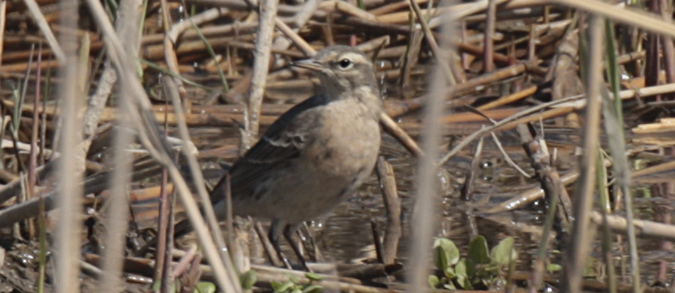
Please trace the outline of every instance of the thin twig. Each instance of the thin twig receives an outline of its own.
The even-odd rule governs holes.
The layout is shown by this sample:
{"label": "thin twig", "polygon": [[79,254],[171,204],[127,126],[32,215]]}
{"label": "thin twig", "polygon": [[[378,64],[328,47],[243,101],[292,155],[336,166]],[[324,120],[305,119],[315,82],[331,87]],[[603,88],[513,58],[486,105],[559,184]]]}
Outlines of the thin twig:
{"label": "thin twig", "polygon": [[418,145],[415,140],[410,137],[396,122],[385,113],[380,114],[380,122],[384,130],[391,135],[405,147],[410,153],[416,157],[423,157],[424,153]]}
{"label": "thin twig", "polygon": [[514,121],[520,118],[537,112],[548,107],[568,102],[577,100],[583,97],[582,95],[577,95],[554,101],[546,103],[533,107],[527,109],[500,121],[493,125],[482,129],[473,133],[465,138],[450,151],[445,155],[437,162],[437,167],[442,165],[455,155],[462,149],[472,142],[475,139],[488,133],[493,131],[498,128],[506,124]]}
{"label": "thin twig", "polygon": [[426,39],[437,60],[437,64],[442,71],[441,71],[444,75],[448,84],[455,85],[455,77],[450,69],[449,64],[447,60],[447,56],[442,55],[441,51],[430,28],[429,27],[427,22],[427,18],[424,17],[420,8],[416,1],[410,0],[411,5],[422,28]]}
{"label": "thin twig", "polygon": [[[42,13],[37,3],[33,0],[23,0],[34,19],[37,24],[46,38],[48,43],[53,51],[53,52],[60,64],[66,64],[66,55],[60,45],[51,29],[49,24]],[[75,2],[69,2],[69,4],[62,4],[62,11],[71,10],[76,7]],[[61,26],[65,28],[67,27],[62,22]],[[73,29],[77,29],[74,26]],[[3,18],[4,21],[4,15]]]}
{"label": "thin twig", "polygon": [[[301,28],[305,26],[308,21],[317,10],[319,6],[320,1],[316,0],[309,0],[304,2],[301,10],[293,17],[294,21],[292,24],[296,27],[292,29],[295,34],[300,31]],[[284,50],[289,48],[291,43],[288,39],[280,36],[273,42],[272,48],[279,50],[279,49]],[[286,23],[278,17],[275,17],[275,20],[277,27],[280,27],[279,22],[286,24]],[[304,48],[303,50],[307,55],[307,52]],[[296,40],[292,41],[297,44]],[[287,33],[283,33],[287,35]]]}

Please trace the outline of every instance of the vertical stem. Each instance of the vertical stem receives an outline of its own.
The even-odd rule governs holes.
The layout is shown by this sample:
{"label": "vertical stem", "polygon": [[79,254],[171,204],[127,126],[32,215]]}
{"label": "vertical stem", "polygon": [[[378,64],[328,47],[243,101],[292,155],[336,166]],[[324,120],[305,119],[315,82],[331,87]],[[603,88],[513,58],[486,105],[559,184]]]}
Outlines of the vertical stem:
{"label": "vertical stem", "polygon": [[[128,225],[127,224],[129,215],[127,185],[130,180],[132,157],[126,150],[132,141],[132,134],[128,131],[134,127],[128,105],[134,102],[130,99],[134,94],[129,83],[130,78],[121,78],[119,94],[117,98],[118,107],[120,115],[113,145],[115,159],[111,183],[112,193],[109,200],[109,212],[106,219],[107,232],[105,236],[106,249],[103,262],[104,275],[99,289],[104,290],[119,287],[121,283],[122,267],[124,256],[125,238]],[[131,56],[137,56],[140,42],[139,27],[141,23],[142,0],[124,0],[119,2],[119,7],[117,11],[119,22],[116,27],[117,32],[122,38],[122,44]],[[133,64],[138,64],[134,60]]]}
{"label": "vertical stem", "polygon": [[493,72],[495,68],[494,63],[494,43],[493,39],[496,23],[496,10],[497,0],[488,0],[488,4],[486,24],[486,28],[484,34],[484,69],[485,73]]}
{"label": "vertical stem", "polygon": [[[442,58],[438,58],[439,64],[435,67],[429,98],[425,108],[424,119],[425,131],[423,135],[422,146],[425,156],[420,160],[418,175],[416,179],[417,185],[417,201],[414,211],[412,227],[413,233],[408,278],[411,282],[407,292],[417,292],[426,286],[433,232],[436,228],[438,194],[436,170],[436,162],[440,155],[440,144],[441,126],[439,122],[445,109],[444,105],[445,89],[450,79],[450,86],[454,86],[454,77],[447,74],[447,63],[443,64]],[[453,35],[454,29],[454,22],[446,22],[441,29],[444,36]],[[450,41],[443,38],[443,48],[447,48]],[[448,19],[454,19],[451,15]]]}
{"label": "vertical stem", "polygon": [[574,214],[575,219],[570,246],[566,253],[567,259],[565,265],[562,292],[580,292],[583,272],[590,245],[592,234],[589,227],[589,223],[596,183],[596,162],[598,154],[598,144],[601,104],[600,87],[603,83],[601,77],[604,33],[601,16],[591,15],[589,19],[589,40],[587,64],[586,87],[587,92],[586,121],[583,136],[583,154],[581,164],[580,187],[576,195],[577,199]]}
{"label": "vertical stem", "polygon": [[266,84],[266,80],[269,69],[272,41],[275,25],[274,19],[276,15],[278,0],[264,0],[260,2],[259,24],[254,54],[255,58],[253,66],[253,73],[251,81],[247,115],[248,119],[245,120],[247,135],[243,137],[242,144],[248,148],[258,136],[259,130],[259,121],[261,114],[262,101]]}
{"label": "vertical stem", "polygon": [[7,0],[0,0],[0,67],[2,64],[2,56],[4,44],[4,36],[6,21],[6,14]]}
{"label": "vertical stem", "polygon": [[[77,58],[76,51],[67,51],[65,57],[66,63],[59,71],[59,77],[62,82],[58,90],[58,97],[61,101],[62,109],[62,129],[59,147],[62,156],[59,162],[60,177],[58,181],[58,194],[57,206],[59,207],[56,246],[56,292],[65,293],[80,292],[78,275],[79,271],[79,253],[82,225],[81,220],[82,208],[81,201],[82,195],[81,180],[82,174],[77,172],[79,168],[73,163],[77,161],[77,155],[74,151],[81,140],[81,122],[76,111],[82,100],[82,93],[77,91]],[[77,46],[77,36],[69,32],[76,31],[79,16],[77,10],[71,8],[77,6],[77,0],[61,0],[59,6],[61,13],[60,24],[63,29],[59,36],[59,43],[68,46]]]}

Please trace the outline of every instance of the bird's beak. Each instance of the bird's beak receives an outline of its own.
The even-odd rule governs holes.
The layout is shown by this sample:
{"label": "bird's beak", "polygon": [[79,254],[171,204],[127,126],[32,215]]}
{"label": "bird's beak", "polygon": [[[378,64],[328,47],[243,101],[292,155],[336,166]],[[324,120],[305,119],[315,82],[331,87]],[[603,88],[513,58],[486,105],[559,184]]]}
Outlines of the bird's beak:
{"label": "bird's beak", "polygon": [[323,66],[315,60],[313,59],[303,59],[305,60],[301,60],[293,62],[292,65],[295,66],[302,68],[308,69],[314,71],[318,71],[322,70]]}

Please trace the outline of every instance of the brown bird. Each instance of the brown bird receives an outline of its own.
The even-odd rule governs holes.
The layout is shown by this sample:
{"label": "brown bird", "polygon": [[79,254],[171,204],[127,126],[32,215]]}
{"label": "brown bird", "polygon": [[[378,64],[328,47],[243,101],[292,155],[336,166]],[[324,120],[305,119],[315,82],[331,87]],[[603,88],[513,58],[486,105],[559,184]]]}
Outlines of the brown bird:
{"label": "brown bird", "polygon": [[[320,51],[313,58],[296,62],[294,66],[308,69],[317,74],[321,82],[322,92],[298,104],[282,115],[271,126],[254,146],[229,169],[231,181],[232,206],[233,214],[273,220],[268,237],[289,266],[279,247],[279,236],[283,233],[307,269],[298,249],[290,239],[292,234],[303,222],[328,213],[351,195],[371,173],[377,158],[381,139],[379,121],[381,102],[373,64],[366,55],[356,49],[346,46],[331,46]],[[219,219],[223,220],[226,214],[225,183],[224,177],[211,192],[211,199]]]}

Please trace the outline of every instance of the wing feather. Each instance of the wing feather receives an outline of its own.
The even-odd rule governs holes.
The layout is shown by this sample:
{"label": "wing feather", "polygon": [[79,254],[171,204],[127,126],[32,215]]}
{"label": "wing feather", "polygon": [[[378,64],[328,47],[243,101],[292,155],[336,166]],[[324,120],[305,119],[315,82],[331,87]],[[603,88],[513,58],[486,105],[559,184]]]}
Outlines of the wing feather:
{"label": "wing feather", "polygon": [[[274,171],[288,167],[294,158],[298,157],[304,141],[304,135],[310,123],[303,121],[298,121],[298,116],[306,116],[309,110],[325,104],[325,98],[321,95],[317,95],[298,104],[282,115],[270,127],[256,144],[241,158],[233,165],[229,171],[231,175],[231,188],[233,200],[239,197],[251,196],[255,187],[268,178]],[[212,205],[225,197],[225,178],[223,176],[211,193]]]}

